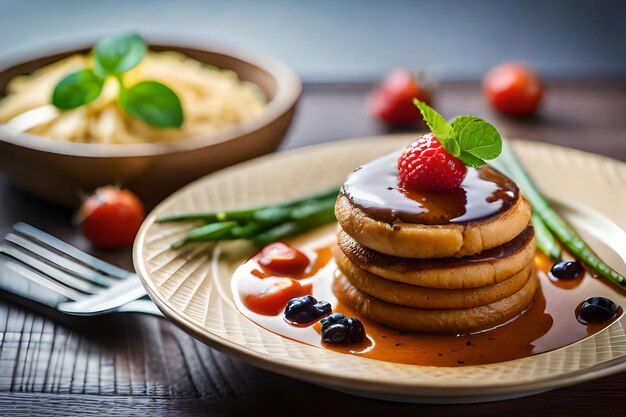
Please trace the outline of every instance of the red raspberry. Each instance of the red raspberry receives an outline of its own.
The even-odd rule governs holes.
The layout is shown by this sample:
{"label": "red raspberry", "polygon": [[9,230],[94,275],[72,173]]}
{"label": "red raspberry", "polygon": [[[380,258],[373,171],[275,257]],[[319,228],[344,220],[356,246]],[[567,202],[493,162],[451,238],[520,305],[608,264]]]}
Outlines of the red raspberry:
{"label": "red raspberry", "polygon": [[461,161],[446,151],[437,138],[430,132],[418,138],[407,147],[398,159],[398,170],[401,186],[408,190],[416,190],[430,192],[438,192],[452,189],[460,185],[466,176],[468,170]]}

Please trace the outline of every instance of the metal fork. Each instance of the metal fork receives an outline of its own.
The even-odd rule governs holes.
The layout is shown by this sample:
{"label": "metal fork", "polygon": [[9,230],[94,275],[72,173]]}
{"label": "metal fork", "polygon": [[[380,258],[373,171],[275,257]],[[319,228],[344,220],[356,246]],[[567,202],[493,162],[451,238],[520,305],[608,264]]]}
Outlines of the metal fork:
{"label": "metal fork", "polygon": [[92,316],[115,312],[135,312],[163,316],[152,302],[141,298],[146,296],[146,292],[135,274],[100,260],[42,231],[24,223],[16,223],[12,230],[0,244],[0,289],[14,294],[25,299],[54,308],[63,313],[73,315]]}

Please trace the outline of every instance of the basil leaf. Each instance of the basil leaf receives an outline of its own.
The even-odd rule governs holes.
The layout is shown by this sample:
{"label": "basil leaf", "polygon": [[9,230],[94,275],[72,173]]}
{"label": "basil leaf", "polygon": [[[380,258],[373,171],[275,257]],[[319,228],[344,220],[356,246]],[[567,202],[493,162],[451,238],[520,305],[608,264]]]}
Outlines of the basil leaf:
{"label": "basil leaf", "polygon": [[108,37],[98,42],[94,49],[94,69],[100,76],[111,75],[118,75],[127,71],[138,65],[143,59],[147,51],[147,46],[141,37],[137,33],[128,34]]}
{"label": "basil leaf", "polygon": [[484,160],[494,159],[502,152],[502,141],[500,135],[494,126],[480,118],[473,116],[459,116],[454,119],[451,124],[453,130],[453,134],[456,138],[461,150],[461,155],[466,154],[470,154],[475,157]]}
{"label": "basil leaf", "polygon": [[92,69],[82,69],[70,73],[58,82],[53,91],[52,96],[52,104],[59,109],[73,109],[94,101],[101,93],[104,83],[104,79],[96,75]]}
{"label": "basil leaf", "polygon": [[130,115],[147,123],[152,126],[162,128],[172,127],[177,128],[181,126],[184,118],[181,104],[177,95],[168,87],[158,82],[152,81],[143,81],[126,90],[122,90],[118,99],[119,103]]}

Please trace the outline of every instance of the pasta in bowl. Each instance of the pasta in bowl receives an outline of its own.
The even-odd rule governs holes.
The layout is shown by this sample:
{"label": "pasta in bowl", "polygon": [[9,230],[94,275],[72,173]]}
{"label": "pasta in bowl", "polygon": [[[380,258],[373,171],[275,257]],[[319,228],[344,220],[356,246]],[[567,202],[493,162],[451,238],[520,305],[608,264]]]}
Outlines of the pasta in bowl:
{"label": "pasta in bowl", "polygon": [[[0,71],[0,91],[4,97],[0,105],[0,169],[15,183],[47,199],[66,205],[76,206],[80,195],[104,184],[122,184],[136,192],[148,205],[152,205],[183,185],[201,176],[229,165],[273,151],[281,142],[291,122],[301,91],[301,82],[293,71],[278,61],[254,54],[168,45],[150,45],[150,50],[141,64],[124,74],[124,85],[130,85],[147,79],[161,81],[178,94],[185,117],[179,128],[157,128],[134,118],[121,108],[115,81],[107,78],[98,97],[84,106],[61,111],[50,104],[51,89],[65,73],[83,67],[90,58],[88,49],[80,49],[27,61]],[[47,121],[35,123],[29,112],[47,111]],[[35,124],[25,129],[15,128],[11,121],[21,118],[28,123]]]}
{"label": "pasta in bowl", "polygon": [[[152,127],[120,110],[116,100],[119,93],[119,84],[112,79],[107,79],[99,97],[85,106],[65,111],[53,108],[49,117],[42,123],[35,124],[26,131],[45,138],[75,142],[121,144],[166,141],[172,141],[215,132],[233,125],[259,116],[265,107],[267,100],[263,91],[253,83],[240,80],[235,72],[208,65],[180,53],[170,52],[149,52],[143,61],[127,74],[126,81],[132,84],[144,80],[156,80],[168,85],[179,96],[185,115],[185,121],[180,128],[162,129]],[[5,123],[50,103],[50,93],[65,74],[89,66],[90,55],[77,54],[39,69],[30,74],[16,77],[7,84],[7,95],[0,103],[0,122]]]}

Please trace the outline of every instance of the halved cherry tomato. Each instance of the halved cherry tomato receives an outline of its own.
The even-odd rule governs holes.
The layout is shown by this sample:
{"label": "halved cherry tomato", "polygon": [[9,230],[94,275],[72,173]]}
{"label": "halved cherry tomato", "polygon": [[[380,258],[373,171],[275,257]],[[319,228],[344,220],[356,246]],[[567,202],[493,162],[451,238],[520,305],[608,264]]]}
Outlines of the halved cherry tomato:
{"label": "halved cherry tomato", "polygon": [[268,245],[263,249],[260,255],[259,263],[262,267],[270,272],[291,277],[297,277],[305,272],[310,263],[309,259],[304,253],[281,242],[277,242]]}
{"label": "halved cherry tomato", "polygon": [[81,220],[83,233],[95,246],[106,249],[114,249],[132,245],[136,235],[144,219],[144,209],[142,203],[134,194],[127,190],[123,190],[113,186],[100,187],[89,197],[84,202],[79,213]]}
{"label": "halved cherry tomato", "polygon": [[269,277],[262,279],[255,279],[254,284],[248,283],[250,288],[246,288],[243,298],[244,305],[253,312],[265,315],[276,315],[282,312],[287,304],[291,299],[305,295],[310,294],[312,289],[312,284],[302,284],[298,281],[290,278]]}
{"label": "halved cherry tomato", "polygon": [[383,80],[376,88],[370,98],[369,104],[371,112],[376,116],[391,124],[406,124],[421,121],[422,117],[420,112],[413,102],[414,98],[427,103],[431,102],[431,96],[428,90],[422,86],[412,73],[404,69],[397,69],[387,75]]}
{"label": "halved cherry tomato", "polygon": [[540,80],[536,73],[524,65],[519,63],[509,62],[497,66],[490,70],[483,79],[483,90],[488,100],[494,108],[504,114],[511,116],[527,116],[535,112],[541,101],[543,94],[543,88]]}

